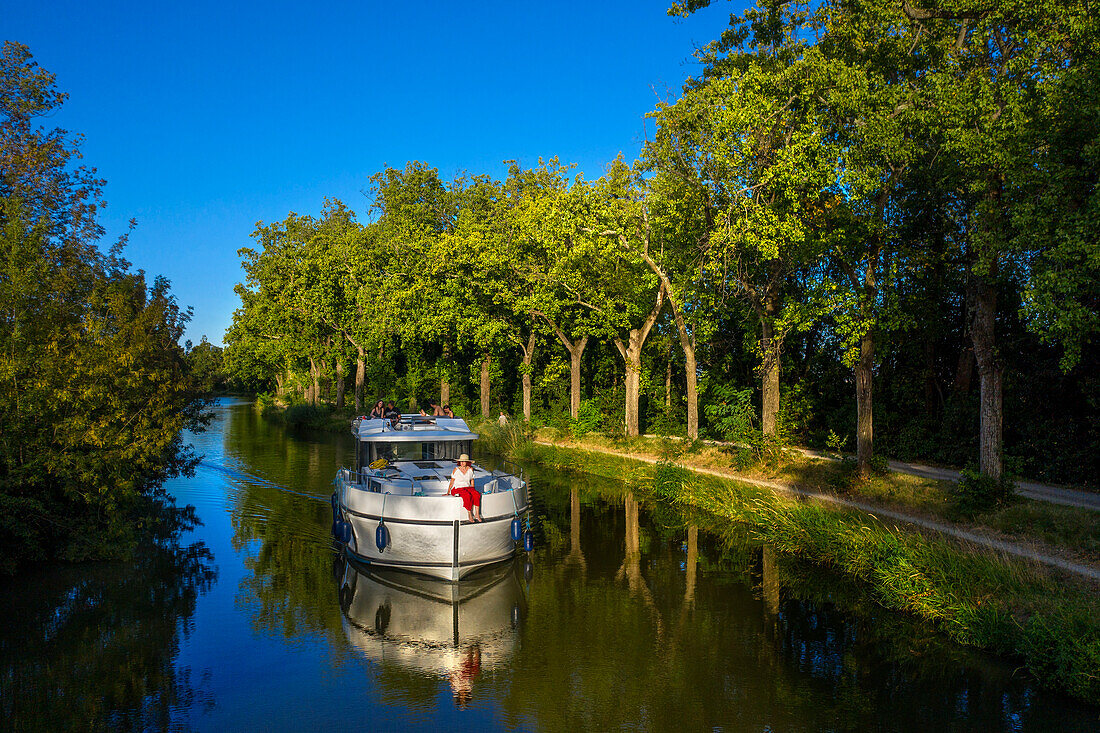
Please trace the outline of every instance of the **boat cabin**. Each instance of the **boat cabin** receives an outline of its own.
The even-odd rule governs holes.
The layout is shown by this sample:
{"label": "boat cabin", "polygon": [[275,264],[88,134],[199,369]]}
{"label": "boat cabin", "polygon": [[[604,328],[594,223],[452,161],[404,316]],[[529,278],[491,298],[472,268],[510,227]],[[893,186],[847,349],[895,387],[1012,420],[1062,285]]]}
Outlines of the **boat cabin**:
{"label": "boat cabin", "polygon": [[441,462],[442,465],[416,466],[423,469],[449,467],[462,453],[471,453],[471,443],[479,436],[471,432],[465,421],[459,418],[433,417],[405,414],[399,420],[387,419],[364,419],[357,421],[353,428],[353,434],[357,439],[355,469],[358,474],[370,472],[370,464],[382,458],[392,465],[399,462],[428,463]]}

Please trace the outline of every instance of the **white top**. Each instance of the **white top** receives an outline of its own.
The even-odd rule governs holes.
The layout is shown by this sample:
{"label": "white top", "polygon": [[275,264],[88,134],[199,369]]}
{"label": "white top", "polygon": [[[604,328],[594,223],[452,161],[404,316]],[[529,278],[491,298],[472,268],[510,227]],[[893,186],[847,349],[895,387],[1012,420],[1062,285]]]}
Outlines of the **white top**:
{"label": "white top", "polygon": [[474,471],[472,466],[465,469],[456,467],[452,473],[455,488],[474,487]]}

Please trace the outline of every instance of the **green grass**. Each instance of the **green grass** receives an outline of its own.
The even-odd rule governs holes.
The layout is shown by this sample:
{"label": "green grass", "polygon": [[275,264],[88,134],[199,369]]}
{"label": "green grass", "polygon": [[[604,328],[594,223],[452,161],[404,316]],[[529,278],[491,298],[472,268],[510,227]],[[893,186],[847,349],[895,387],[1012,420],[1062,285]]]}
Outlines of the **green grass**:
{"label": "green grass", "polygon": [[[786,555],[801,558],[832,568],[860,583],[881,606],[909,613],[934,623],[956,641],[1022,660],[1039,682],[1095,704],[1100,704],[1100,599],[1089,584],[1052,576],[1036,567],[963,546],[951,540],[932,537],[885,524],[867,514],[786,499],[768,490],[729,479],[700,475],[670,461],[653,466],[617,456],[526,443],[518,445],[511,455],[566,470],[580,471],[622,480],[635,489],[648,489],[652,497],[712,513],[720,520],[748,529],[754,537]],[[1036,507],[1017,505],[994,513],[1007,527],[1027,524]],[[919,499],[925,495],[919,485],[884,479],[875,490]],[[1051,518],[1050,532],[1057,534],[1057,523],[1043,507],[1038,516]]]}
{"label": "green grass", "polygon": [[978,516],[975,521],[1003,533],[1014,536],[1037,539],[1045,543],[1077,550],[1083,557],[1094,560],[1100,556],[1100,513],[1079,508],[1057,505],[1031,500],[1022,500],[1017,503]]}

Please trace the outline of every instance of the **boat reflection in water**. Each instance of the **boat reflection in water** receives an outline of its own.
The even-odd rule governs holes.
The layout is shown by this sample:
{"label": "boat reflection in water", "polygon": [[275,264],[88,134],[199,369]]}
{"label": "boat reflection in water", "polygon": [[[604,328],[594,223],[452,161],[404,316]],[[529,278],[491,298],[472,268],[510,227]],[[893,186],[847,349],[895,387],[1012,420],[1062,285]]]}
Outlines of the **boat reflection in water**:
{"label": "boat reflection in water", "polygon": [[341,560],[340,597],[344,629],[349,643],[371,662],[396,665],[420,675],[450,681],[456,705],[463,708],[471,698],[473,681],[480,672],[506,666],[513,655],[526,607],[522,574],[523,561],[519,558],[480,570],[455,583],[400,571],[366,567],[347,560]]}

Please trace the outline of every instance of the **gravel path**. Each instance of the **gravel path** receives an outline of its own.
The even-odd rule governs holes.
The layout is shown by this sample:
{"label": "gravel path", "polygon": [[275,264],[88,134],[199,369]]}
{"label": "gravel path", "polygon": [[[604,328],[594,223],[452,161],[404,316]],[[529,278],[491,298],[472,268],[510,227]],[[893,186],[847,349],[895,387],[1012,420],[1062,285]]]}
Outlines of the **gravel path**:
{"label": "gravel path", "polygon": [[[1041,553],[1023,545],[999,540],[965,530],[951,524],[919,517],[830,494],[811,491],[777,482],[751,478],[712,469],[687,467],[691,471],[772,489],[785,495],[810,499],[865,512],[877,518],[886,517],[895,521],[937,532],[996,552],[1034,562],[1088,578],[1100,582],[1100,570],[1090,566],[1071,562],[1061,558]],[[911,464],[901,464],[913,470],[900,472],[944,480],[958,480],[958,473],[945,470]],[[654,464],[658,459],[592,447],[570,449],[617,456]],[[1044,490],[1072,491],[1035,484]],[[921,473],[916,471],[943,472],[944,478],[938,475]],[[555,444],[543,441],[535,441],[543,445],[552,446]],[[803,450],[808,455],[814,455],[813,451]],[[1073,490],[1073,494],[1089,494]],[[955,479],[947,478],[951,473],[955,475]],[[814,456],[835,460],[828,456]],[[1024,493],[1022,484],[1020,493]]]}

